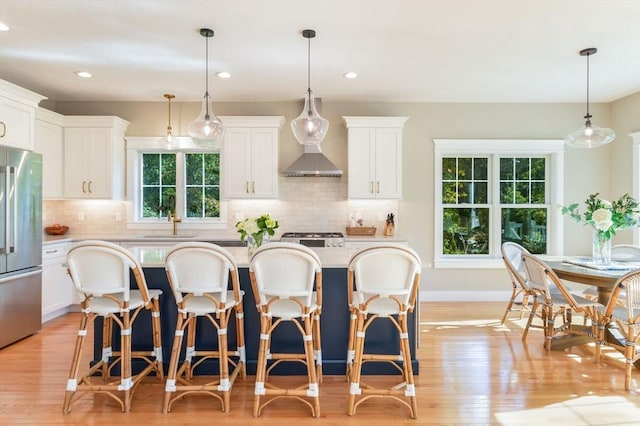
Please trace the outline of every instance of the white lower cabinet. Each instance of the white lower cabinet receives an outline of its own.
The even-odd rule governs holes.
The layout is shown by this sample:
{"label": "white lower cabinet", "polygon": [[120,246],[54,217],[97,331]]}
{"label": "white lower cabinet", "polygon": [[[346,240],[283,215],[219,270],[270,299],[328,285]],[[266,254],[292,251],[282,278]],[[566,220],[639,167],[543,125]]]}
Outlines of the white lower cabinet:
{"label": "white lower cabinet", "polygon": [[43,264],[42,273],[42,320],[45,322],[67,312],[69,306],[75,302],[75,291],[71,280],[66,271],[65,264],[67,252],[72,243],[57,243],[44,245],[42,259]]}

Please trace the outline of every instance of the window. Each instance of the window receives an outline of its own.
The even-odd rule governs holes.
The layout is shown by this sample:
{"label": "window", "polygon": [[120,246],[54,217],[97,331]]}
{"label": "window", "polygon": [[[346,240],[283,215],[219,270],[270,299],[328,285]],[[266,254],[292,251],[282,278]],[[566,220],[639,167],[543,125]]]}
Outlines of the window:
{"label": "window", "polygon": [[183,221],[181,227],[188,227],[206,223],[208,229],[226,228],[225,205],[220,199],[220,152],[206,151],[192,144],[189,139],[181,140],[180,145],[183,149],[176,151],[168,151],[159,146],[157,138],[127,138],[127,160],[129,165],[128,192],[131,203],[129,227],[142,227],[154,229],[156,223],[160,227],[166,227],[167,214],[175,212]]}
{"label": "window", "polygon": [[562,197],[562,173],[563,145],[562,141],[435,140],[436,152],[435,194],[436,198],[435,254],[436,266],[461,265],[461,261],[477,267],[483,261],[491,261],[501,258],[500,245],[506,241],[516,241],[534,254],[553,254],[561,252],[561,239],[556,231],[561,229],[561,213],[552,207],[558,205]]}

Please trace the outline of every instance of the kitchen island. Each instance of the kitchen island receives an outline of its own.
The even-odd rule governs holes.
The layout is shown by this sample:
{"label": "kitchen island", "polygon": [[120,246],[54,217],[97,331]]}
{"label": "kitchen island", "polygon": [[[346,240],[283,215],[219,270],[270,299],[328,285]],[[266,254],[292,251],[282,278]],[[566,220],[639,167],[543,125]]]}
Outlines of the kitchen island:
{"label": "kitchen island", "polygon": [[[345,375],[349,322],[350,316],[347,303],[347,267],[349,258],[357,249],[339,248],[313,248],[318,254],[323,266],[323,299],[321,319],[322,357],[324,375]],[[166,371],[169,362],[177,318],[177,308],[164,270],[164,258],[170,247],[156,247],[144,245],[128,248],[142,265],[148,287],[162,290],[164,294],[160,297],[163,353],[163,360]],[[227,247],[228,251],[235,257],[238,266],[240,286],[244,293],[244,306],[247,370],[248,374],[255,374],[259,339],[259,319],[250,282],[248,253],[246,247]],[[399,338],[396,329],[387,321],[381,321],[372,326],[367,335],[367,352],[392,353],[397,352]],[[273,351],[302,352],[302,344],[299,334],[286,324],[274,332]],[[151,326],[146,311],[143,316],[136,321],[133,332],[133,347],[151,347]],[[416,355],[416,312],[409,315],[409,338],[414,372],[419,371]],[[217,347],[217,337],[214,329],[207,321],[200,321],[197,326],[211,329],[211,333],[199,333],[198,345]],[[387,363],[367,363],[363,369],[363,374],[396,374],[397,370]],[[303,366],[295,363],[288,363],[274,370],[273,374],[304,374]],[[217,362],[210,362],[202,365],[196,373],[206,374],[217,372]],[[235,345],[235,322],[231,320],[228,332],[230,344]],[[102,350],[96,337],[94,345],[94,358],[99,359]],[[101,321],[97,321],[95,327],[97,337],[102,333]]]}

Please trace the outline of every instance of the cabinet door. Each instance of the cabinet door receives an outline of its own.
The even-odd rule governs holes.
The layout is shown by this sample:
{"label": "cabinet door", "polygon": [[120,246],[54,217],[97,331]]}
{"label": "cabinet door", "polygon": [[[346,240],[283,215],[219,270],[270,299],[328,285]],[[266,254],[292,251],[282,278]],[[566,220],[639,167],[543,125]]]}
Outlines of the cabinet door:
{"label": "cabinet door", "polygon": [[111,198],[111,189],[112,163],[111,158],[112,148],[111,144],[112,130],[105,128],[93,128],[89,129],[79,128],[66,128],[64,139],[65,178],[64,187],[65,198]]}
{"label": "cabinet door", "polygon": [[250,153],[251,130],[243,128],[229,128],[225,130],[224,145],[224,150],[222,153],[224,167],[222,171],[223,177],[223,193],[225,198],[230,199],[236,199],[249,198],[251,193],[251,173],[250,166],[251,162]]}
{"label": "cabinet door", "polygon": [[61,126],[41,120],[35,120],[35,151],[43,155],[43,198],[62,198],[64,194],[63,187],[63,131]]}
{"label": "cabinet door", "polygon": [[393,128],[378,128],[375,132],[375,167],[374,194],[376,198],[395,199],[402,197],[402,152],[401,129]]}
{"label": "cabinet door", "polygon": [[68,245],[65,244],[61,245],[51,245],[43,247],[42,293],[42,315],[46,320],[46,316],[73,304],[75,291],[73,285],[64,265]]}
{"label": "cabinet door", "polygon": [[26,150],[33,151],[34,147],[34,125],[35,109],[30,106],[4,97],[0,97],[0,136],[0,144]]}
{"label": "cabinet door", "polygon": [[254,198],[278,198],[278,146],[277,129],[263,128],[252,129],[251,136],[251,196]]}
{"label": "cabinet door", "polygon": [[374,176],[375,170],[374,166],[375,158],[375,129],[365,128],[350,128],[348,132],[348,190],[349,198],[361,198],[366,199],[375,198],[374,190],[375,188]]}

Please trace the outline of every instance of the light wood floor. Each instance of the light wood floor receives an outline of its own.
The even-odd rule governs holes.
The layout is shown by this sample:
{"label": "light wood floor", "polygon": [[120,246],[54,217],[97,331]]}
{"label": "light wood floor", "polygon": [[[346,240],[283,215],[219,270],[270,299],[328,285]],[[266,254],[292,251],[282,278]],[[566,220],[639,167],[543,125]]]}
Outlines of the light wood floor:
{"label": "light wood floor", "polygon": [[[381,400],[361,405],[355,417],[346,416],[347,384],[342,377],[326,376],[321,388],[321,419],[310,418],[308,409],[298,402],[284,400],[270,405],[259,419],[251,417],[253,377],[237,382],[232,395],[232,412],[222,413],[218,402],[208,397],[191,397],[175,404],[171,413],[161,414],[163,386],[151,376],[137,389],[130,414],[122,414],[115,402],[103,395],[86,395],[73,406],[70,414],[62,415],[62,405],[77,323],[77,314],[69,314],[46,323],[40,333],[0,350],[0,424],[193,425],[212,423],[219,425],[282,425],[287,423],[325,425],[498,425],[605,425],[640,424],[640,394],[624,392],[623,365],[616,353],[606,349],[606,362],[596,365],[593,360],[593,346],[585,345],[547,354],[542,348],[542,336],[540,330],[532,330],[525,345],[520,340],[522,321],[510,320],[503,326],[498,323],[505,305],[501,303],[456,304],[452,303],[423,303],[420,331],[420,373],[416,380],[419,409],[417,421],[410,419],[405,409],[399,405]],[[640,388],[640,370],[632,383],[635,389]]]}

